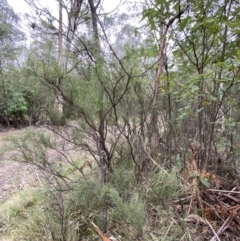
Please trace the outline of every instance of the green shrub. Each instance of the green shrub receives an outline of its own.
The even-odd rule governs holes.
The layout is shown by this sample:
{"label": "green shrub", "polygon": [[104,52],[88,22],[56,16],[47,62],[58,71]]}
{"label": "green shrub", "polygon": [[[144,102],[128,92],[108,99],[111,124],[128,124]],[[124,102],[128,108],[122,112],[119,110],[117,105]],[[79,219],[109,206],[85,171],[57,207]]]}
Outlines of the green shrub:
{"label": "green shrub", "polygon": [[9,122],[14,124],[18,123],[25,124],[28,119],[28,113],[27,115],[28,109],[28,104],[22,92],[14,92],[11,94],[9,94],[8,99],[4,101],[8,104],[4,105],[1,105],[0,108],[0,117],[1,115],[4,120],[7,117],[9,121]]}
{"label": "green shrub", "polygon": [[114,187],[119,193],[119,194],[123,199],[127,201],[131,196],[133,190],[134,190],[136,183],[134,172],[129,168],[125,165],[122,165],[115,168],[114,172],[111,177],[110,181]]}
{"label": "green shrub", "polygon": [[177,192],[180,188],[180,183],[177,176],[178,171],[179,171],[177,167],[172,170],[172,171],[168,173],[161,171],[160,172],[153,174],[148,183],[145,187],[143,191],[143,194],[148,201],[149,202],[155,205],[157,205],[161,202],[163,201],[167,202],[171,200],[176,194]]}

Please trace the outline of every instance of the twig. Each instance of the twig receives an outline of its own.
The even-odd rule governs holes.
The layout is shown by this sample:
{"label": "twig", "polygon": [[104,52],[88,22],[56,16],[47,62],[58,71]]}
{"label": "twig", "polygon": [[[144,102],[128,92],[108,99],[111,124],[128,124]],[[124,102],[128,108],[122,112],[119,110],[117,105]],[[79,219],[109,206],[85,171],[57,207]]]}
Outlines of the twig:
{"label": "twig", "polygon": [[191,198],[191,199],[188,210],[187,215],[188,217],[190,214],[191,210],[194,197],[193,194]]}
{"label": "twig", "polygon": [[102,239],[104,241],[110,241],[112,240],[105,235],[103,233],[97,226],[93,221],[90,221],[90,223],[93,227],[95,230],[99,235]]}
{"label": "twig", "polygon": [[174,222],[173,220],[170,224],[170,225],[165,234],[163,238],[164,241],[166,237],[171,229]]}
{"label": "twig", "polygon": [[41,186],[42,184],[42,183],[37,172],[34,168],[30,167],[34,172],[40,184]]}
{"label": "twig", "polygon": [[180,241],[184,240],[184,238],[186,235],[186,233],[184,233],[181,239],[180,240]]}
{"label": "twig", "polygon": [[207,224],[203,218],[196,214],[191,214],[187,216],[184,220],[187,222],[192,222],[201,223],[207,225]]}
{"label": "twig", "polygon": [[138,135],[142,143],[143,150],[144,152],[150,160],[151,162],[152,160],[152,163],[165,173],[165,174],[170,175],[167,171],[158,164],[150,155],[147,151],[141,136]]}
{"label": "twig", "polygon": [[185,198],[180,198],[176,200],[173,201],[174,204],[183,203],[181,202],[187,201],[192,198],[192,194],[191,196],[183,197]]}
{"label": "twig", "polygon": [[158,240],[155,235],[154,235],[151,233],[149,234],[154,241],[158,241]]}
{"label": "twig", "polygon": [[235,191],[223,190],[213,189],[209,189],[206,191],[218,192],[227,193],[240,194],[240,192],[239,191]]}
{"label": "twig", "polygon": [[[223,224],[217,232],[217,235],[220,236],[225,230],[229,225],[233,219],[233,215],[231,213],[228,218],[227,218]],[[215,236],[209,241],[214,241],[217,239],[215,237],[217,236]]]}
{"label": "twig", "polygon": [[[214,234],[214,238],[213,236],[214,240],[215,238],[219,241],[221,241],[217,234],[208,220],[205,218],[205,220]],[[211,238],[211,240],[212,240],[212,239]]]}

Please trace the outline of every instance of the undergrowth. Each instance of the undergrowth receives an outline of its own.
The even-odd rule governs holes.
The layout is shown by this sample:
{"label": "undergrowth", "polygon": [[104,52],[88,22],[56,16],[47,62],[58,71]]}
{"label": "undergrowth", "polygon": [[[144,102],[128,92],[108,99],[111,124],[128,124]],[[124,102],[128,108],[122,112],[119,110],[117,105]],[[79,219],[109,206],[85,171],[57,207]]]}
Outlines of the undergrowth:
{"label": "undergrowth", "polygon": [[[80,178],[77,183],[73,184],[71,190],[64,192],[57,191],[48,187],[40,189],[29,189],[18,193],[6,202],[0,204],[0,217],[2,226],[1,231],[2,240],[14,240],[72,240],[86,240],[82,237],[88,238],[87,240],[99,240],[97,235],[89,224],[89,220],[93,220],[101,229],[101,214],[103,205],[107,204],[109,220],[109,229],[111,234],[121,240],[160,240],[166,234],[168,225],[171,221],[173,216],[173,211],[169,204],[179,189],[179,184],[176,174],[177,170],[175,169],[167,175],[159,171],[153,175],[151,181],[139,184],[135,181],[134,173],[129,170],[125,170],[130,175],[124,175],[120,167],[112,176],[111,180],[104,186],[94,178],[90,176],[87,178]],[[183,234],[180,225],[172,224],[171,230],[164,240],[175,240],[179,236]]]}
{"label": "undergrowth", "polygon": [[[153,170],[147,173],[142,173],[140,180],[129,160],[125,159],[113,165],[114,172],[109,177],[108,182],[103,185],[99,179],[98,167],[94,166],[92,168],[86,167],[84,170],[84,175],[80,173],[79,169],[86,160],[85,158],[79,157],[75,151],[65,161],[57,157],[57,160],[60,164],[55,163],[54,167],[58,167],[56,174],[38,175],[45,180],[40,180],[41,188],[30,188],[16,193],[6,201],[0,203],[0,219],[1,227],[0,232],[1,240],[22,241],[20,240],[53,241],[74,241],[99,240],[99,237],[90,224],[92,220],[101,230],[102,226],[102,213],[103,207],[106,207],[108,212],[108,235],[116,237],[118,241],[129,240],[177,240],[187,233],[185,224],[177,222],[176,212],[172,207],[171,202],[182,190],[178,175],[180,168],[178,165],[167,172],[162,170]],[[40,160],[39,151],[31,153],[29,148],[29,152],[34,160],[33,164]],[[37,140],[35,136],[28,133],[28,139],[22,135],[21,141],[33,139]],[[44,138],[45,147],[55,149],[55,145],[46,145],[46,138]],[[50,159],[46,159],[46,164],[51,164]],[[55,175],[59,175],[60,179]],[[192,240],[188,238],[186,240]]]}

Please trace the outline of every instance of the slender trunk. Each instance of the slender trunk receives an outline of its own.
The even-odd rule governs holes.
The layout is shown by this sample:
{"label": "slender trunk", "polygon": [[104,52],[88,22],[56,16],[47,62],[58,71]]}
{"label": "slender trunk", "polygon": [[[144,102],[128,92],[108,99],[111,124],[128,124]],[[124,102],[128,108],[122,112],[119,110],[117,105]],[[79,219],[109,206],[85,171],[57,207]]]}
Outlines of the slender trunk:
{"label": "slender trunk", "polygon": [[[58,64],[63,68],[64,68],[62,56],[63,44],[63,31],[62,24],[63,26],[62,17],[62,3],[60,0],[59,7],[59,26],[58,43]],[[62,82],[63,81],[59,80],[58,87],[57,85],[55,96],[54,105],[54,109],[59,113],[63,113],[63,99],[62,94],[61,92],[63,88]]]}
{"label": "slender trunk", "polygon": [[[203,102],[204,86],[203,79],[200,77],[201,78],[198,84],[198,125],[199,139],[199,143],[203,143],[204,142],[203,127],[203,110],[202,112],[203,106]],[[203,68],[201,67],[198,71],[199,76],[201,76],[203,73]]]}
{"label": "slender trunk", "polygon": [[168,91],[167,97],[167,101],[168,119],[168,131],[169,133],[167,138],[169,139],[167,140],[168,146],[168,152],[171,157],[171,155],[173,147],[173,141],[174,139],[173,132],[172,113],[171,95],[171,90],[169,78],[168,65],[167,59],[166,57],[165,64],[165,68],[167,79],[167,93]]}
{"label": "slender trunk", "polygon": [[10,127],[9,119],[8,117],[7,110],[8,106],[7,101],[7,96],[6,89],[5,85],[4,78],[2,70],[2,67],[1,70],[1,74],[0,74],[2,78],[2,83],[3,99],[3,104],[5,111],[4,111],[7,124],[8,128]]}
{"label": "slender trunk", "polygon": [[[105,150],[105,126],[104,107],[102,103],[99,109],[99,138],[98,142],[99,158],[101,177],[102,184],[106,183],[108,178],[107,177],[107,176],[109,165],[111,166],[110,160],[109,159],[109,163],[107,163]],[[93,33],[94,34],[93,39],[95,48],[96,62],[96,69],[99,79],[103,79],[101,77],[103,73],[103,57],[101,57],[101,48],[99,36],[98,26],[98,22],[97,9],[101,1],[101,0],[98,1],[96,5],[94,5],[94,1],[92,0],[88,0],[88,1],[90,8],[92,17],[92,21]],[[104,203],[102,209],[102,228],[105,233],[108,231],[108,207],[107,203]],[[104,99],[104,90],[101,84],[100,83],[99,97],[100,101]]]}
{"label": "slender trunk", "polygon": [[2,61],[0,63],[0,73],[2,85],[3,97],[3,106],[5,111],[4,111],[7,124],[8,127],[10,127],[9,119],[8,117],[7,110],[8,106],[7,101],[7,96],[5,83],[4,78],[3,72]]}
{"label": "slender trunk", "polygon": [[156,104],[158,100],[159,96],[159,92],[160,80],[164,72],[164,65],[166,57],[167,39],[169,28],[172,26],[176,19],[180,18],[183,13],[187,10],[189,6],[187,5],[185,9],[183,9],[169,20],[167,24],[161,29],[161,33],[162,38],[160,42],[160,47],[158,59],[158,67],[155,80],[154,82],[154,86],[152,104],[152,109],[150,123],[150,128],[149,141],[153,151],[154,155],[158,149],[160,134],[158,128],[158,110]]}
{"label": "slender trunk", "polygon": [[[70,12],[68,18],[68,25],[66,33],[66,39],[63,44],[63,23],[62,10],[63,8],[62,3],[60,0],[59,7],[59,33],[58,38],[59,42],[58,55],[58,61],[60,66],[62,67],[63,75],[64,76],[66,72],[68,66],[68,62],[69,52],[77,29],[79,16],[83,0],[73,0],[75,1],[71,1],[71,5]],[[58,84],[56,90],[56,95],[55,104],[56,102],[58,107],[57,109],[59,113],[63,113],[63,95],[64,83],[64,79],[60,78],[59,79]]]}
{"label": "slender trunk", "polygon": [[[210,120],[212,124],[210,133],[208,137],[209,142],[208,145],[206,160],[205,164],[205,168],[207,171],[211,157],[212,147],[214,130],[215,130],[215,123],[217,120],[219,115],[220,117],[221,125],[221,129],[222,135],[225,131],[225,116],[223,110],[223,101],[222,103],[223,98],[222,94],[220,94],[220,102],[215,110],[215,112],[212,119]],[[221,58],[221,62],[224,62],[225,60],[226,51],[228,46],[228,27],[226,24],[225,26],[223,38]],[[231,0],[228,7],[226,17],[228,20],[229,16],[229,12],[231,11],[233,0]],[[223,83],[220,83],[216,89],[216,93],[220,92],[221,93],[221,89],[223,88]],[[218,76],[218,79],[221,80],[222,78],[222,73],[223,69],[221,68],[220,68]],[[230,138],[230,142],[232,141]],[[217,161],[216,164],[217,166]]]}
{"label": "slender trunk", "polygon": [[[59,44],[58,55],[58,59],[59,65],[63,66],[62,57],[63,41],[63,29],[62,24],[63,26],[62,13],[62,2],[60,2],[59,5],[59,37]],[[59,99],[58,106],[59,113],[62,113],[63,111],[63,99],[61,91],[58,96],[59,96],[58,101]],[[61,82],[62,81],[59,81],[60,86],[59,87],[62,92],[63,90],[63,86]]]}

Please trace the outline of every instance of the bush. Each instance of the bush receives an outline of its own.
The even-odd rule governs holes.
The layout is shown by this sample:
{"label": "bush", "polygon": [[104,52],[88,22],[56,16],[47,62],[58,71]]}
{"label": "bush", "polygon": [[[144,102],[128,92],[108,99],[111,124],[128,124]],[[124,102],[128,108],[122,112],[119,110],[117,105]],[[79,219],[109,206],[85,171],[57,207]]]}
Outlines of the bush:
{"label": "bush", "polygon": [[13,121],[14,122],[18,122],[22,123],[26,121],[28,119],[27,112],[28,108],[27,106],[27,102],[21,92],[15,92],[12,97],[9,101],[8,104],[7,113],[9,120]]}
{"label": "bush", "polygon": [[17,125],[18,124],[25,124],[28,119],[27,110],[28,112],[28,104],[22,92],[13,92],[13,93],[9,95],[7,100],[5,100],[5,105],[0,106],[0,114],[1,118],[4,123],[8,123],[7,122],[6,118],[8,118],[9,123]]}
{"label": "bush", "polygon": [[151,203],[157,205],[161,202],[167,202],[171,200],[176,194],[179,189],[180,191],[180,183],[177,177],[177,173],[179,170],[176,166],[172,171],[168,173],[162,171],[158,171],[160,172],[154,174],[149,181],[148,185],[145,188],[143,194],[150,204]]}

